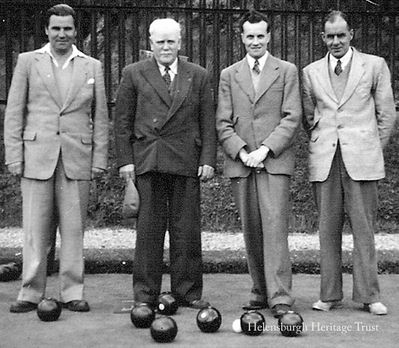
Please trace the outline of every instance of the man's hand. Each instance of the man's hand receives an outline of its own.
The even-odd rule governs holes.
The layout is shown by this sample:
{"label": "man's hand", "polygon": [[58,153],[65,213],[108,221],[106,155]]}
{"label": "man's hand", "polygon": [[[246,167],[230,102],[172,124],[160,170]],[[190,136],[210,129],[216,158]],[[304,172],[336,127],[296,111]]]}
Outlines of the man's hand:
{"label": "man's hand", "polygon": [[205,182],[213,178],[214,174],[214,168],[208,165],[203,165],[198,168],[198,177],[200,177],[200,180],[204,182]]}
{"label": "man's hand", "polygon": [[130,179],[134,182],[135,180],[135,168],[133,164],[129,164],[119,168],[119,176],[125,180],[126,181]]}
{"label": "man's hand", "polygon": [[23,170],[23,162],[14,162],[16,163],[9,164],[7,167],[8,171],[14,176],[22,176]]}
{"label": "man's hand", "polygon": [[269,152],[269,148],[264,145],[261,145],[259,149],[253,151],[248,154],[246,150],[245,149],[241,149],[239,153],[239,156],[241,160],[244,164],[245,165],[252,168],[262,168],[264,167],[263,162],[266,158]]}
{"label": "man's hand", "polygon": [[92,167],[91,172],[91,179],[95,179],[101,176],[105,171],[104,169],[95,167]]}

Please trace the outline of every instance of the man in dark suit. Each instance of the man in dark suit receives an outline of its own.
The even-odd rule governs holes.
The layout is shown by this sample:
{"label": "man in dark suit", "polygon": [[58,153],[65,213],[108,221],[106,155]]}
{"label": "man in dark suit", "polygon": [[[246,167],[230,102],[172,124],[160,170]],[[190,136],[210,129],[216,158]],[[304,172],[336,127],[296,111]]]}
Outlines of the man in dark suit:
{"label": "man in dark suit", "polygon": [[69,310],[82,312],[90,309],[84,295],[83,234],[91,179],[105,171],[107,164],[108,136],[109,128],[103,74],[100,61],[83,54],[73,44],[77,35],[74,9],[67,5],[61,4],[48,9],[45,31],[50,43],[38,50],[20,54],[15,68],[6,110],[4,132],[7,167],[12,174],[22,176],[21,183],[23,202],[23,222],[24,236],[22,287],[16,303],[10,307],[10,312],[19,313],[34,310],[45,293],[46,281],[46,262],[48,251],[52,244],[58,226],[61,238],[60,263],[60,299]]}
{"label": "man in dark suit", "polygon": [[171,18],[154,20],[149,29],[153,58],[131,64],[124,69],[117,97],[115,113],[115,132],[117,157],[120,175],[126,179],[131,178],[135,179],[140,197],[140,205],[137,223],[137,234],[133,273],[134,301],[147,303],[154,305],[161,289],[164,239],[166,230],[170,236],[170,253],[171,291],[181,305],[196,308],[206,307],[208,303],[202,299],[202,266],[200,224],[200,180],[206,181],[213,177],[216,158],[216,141],[214,111],[210,86],[206,70],[199,66],[179,59],[178,54],[181,42],[180,25]]}
{"label": "man in dark suit", "polygon": [[344,213],[348,213],[354,238],[353,269],[353,300],[364,304],[365,309],[376,315],[387,315],[387,307],[380,302],[380,293],[377,274],[377,261],[374,242],[378,196],[376,183],[385,176],[383,150],[394,127],[396,116],[389,69],[383,58],[359,52],[350,45],[353,35],[353,31],[345,14],[339,11],[333,11],[327,15],[322,36],[328,52],[323,58],[305,67],[303,71],[303,90],[304,126],[310,136],[309,149],[309,166],[310,180],[313,184],[319,215],[319,228],[321,260],[321,284],[320,299],[313,304],[313,309],[327,311],[340,305],[342,297],[341,244]]}
{"label": "man in dark suit", "polygon": [[251,11],[243,16],[240,22],[242,40],[247,52],[246,58],[221,71],[217,117],[217,130],[225,155],[224,174],[230,178],[236,205],[239,211],[248,258],[248,265],[253,284],[250,301],[243,308],[252,309],[270,307],[274,316],[278,317],[289,310],[294,301],[291,295],[291,266],[289,256],[288,243],[289,183],[294,170],[294,153],[292,145],[301,120],[301,105],[297,70],[294,65],[273,57],[267,50],[267,45],[270,39],[270,29],[267,17],[257,11]]}

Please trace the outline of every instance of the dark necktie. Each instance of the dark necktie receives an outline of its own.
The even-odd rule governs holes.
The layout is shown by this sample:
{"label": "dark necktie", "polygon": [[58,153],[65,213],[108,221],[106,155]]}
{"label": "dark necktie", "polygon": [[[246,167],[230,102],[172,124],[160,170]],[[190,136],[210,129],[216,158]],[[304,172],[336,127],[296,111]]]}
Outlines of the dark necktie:
{"label": "dark necktie", "polygon": [[342,61],[338,60],[336,66],[334,70],[335,74],[339,76],[342,72],[343,71],[342,67],[341,62]]}
{"label": "dark necktie", "polygon": [[254,63],[253,69],[252,69],[257,75],[260,74],[259,61],[256,59]]}
{"label": "dark necktie", "polygon": [[165,66],[165,68],[163,76],[162,76],[168,88],[168,90],[171,84],[171,78],[169,72],[170,69],[169,66]]}

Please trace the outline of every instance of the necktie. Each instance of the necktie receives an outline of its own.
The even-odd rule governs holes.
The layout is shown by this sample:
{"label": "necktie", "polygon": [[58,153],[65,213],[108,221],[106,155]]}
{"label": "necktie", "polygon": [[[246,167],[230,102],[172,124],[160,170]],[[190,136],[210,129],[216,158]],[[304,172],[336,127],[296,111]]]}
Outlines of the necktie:
{"label": "necktie", "polygon": [[253,69],[252,69],[256,74],[260,74],[259,61],[256,59],[254,63]]}
{"label": "necktie", "polygon": [[341,61],[339,60],[338,60],[335,68],[334,71],[336,75],[340,75],[341,74],[343,70],[341,65]]}
{"label": "necktie", "polygon": [[169,72],[170,69],[169,66],[165,66],[165,68],[163,76],[162,76],[168,88],[168,90],[171,84],[171,78]]}

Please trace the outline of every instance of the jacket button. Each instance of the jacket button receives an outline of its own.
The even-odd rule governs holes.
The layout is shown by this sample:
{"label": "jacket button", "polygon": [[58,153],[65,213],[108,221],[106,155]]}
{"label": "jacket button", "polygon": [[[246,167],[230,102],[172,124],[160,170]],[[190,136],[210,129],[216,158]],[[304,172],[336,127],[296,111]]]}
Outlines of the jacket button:
{"label": "jacket button", "polygon": [[55,133],[58,135],[61,133],[58,131]]}
{"label": "jacket button", "polygon": [[341,123],[340,126],[339,124],[337,128],[340,129],[344,128],[344,127]]}
{"label": "jacket button", "polygon": [[157,118],[154,118],[153,121],[155,123],[158,121]]}

